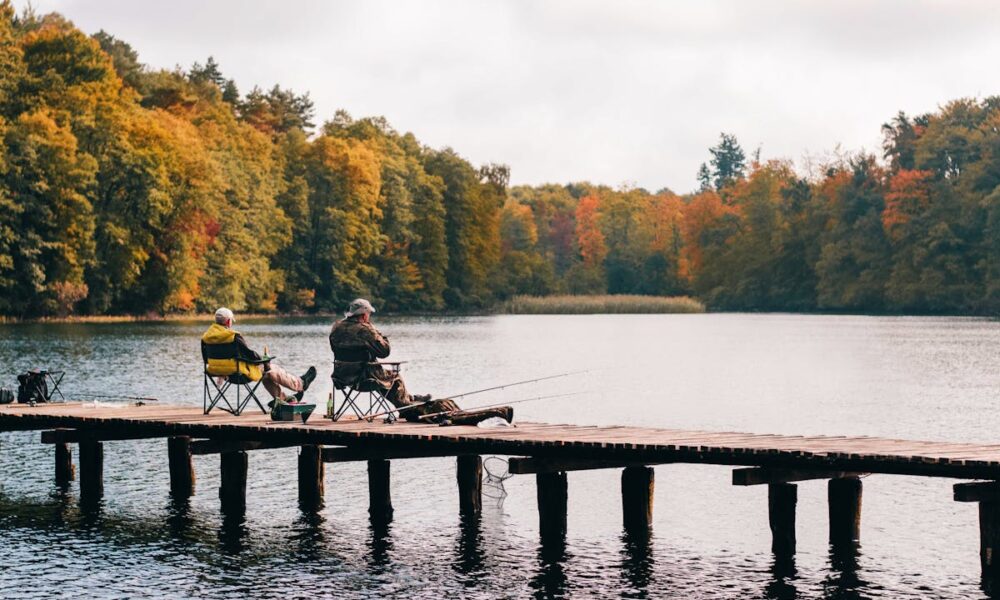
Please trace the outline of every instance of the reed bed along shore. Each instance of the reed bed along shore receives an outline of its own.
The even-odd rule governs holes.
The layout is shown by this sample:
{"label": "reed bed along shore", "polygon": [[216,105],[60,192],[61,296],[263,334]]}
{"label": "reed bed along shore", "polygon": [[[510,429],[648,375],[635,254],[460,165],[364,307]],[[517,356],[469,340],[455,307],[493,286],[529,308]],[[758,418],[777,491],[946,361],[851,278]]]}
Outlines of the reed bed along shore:
{"label": "reed bed along shore", "polygon": [[515,296],[503,305],[501,312],[512,314],[613,314],[698,313],[706,312],[704,304],[692,298],[684,296],[676,297],[632,295],[556,295],[554,296]]}
{"label": "reed bed along shore", "polygon": [[[381,316],[424,316],[466,314],[633,314],[702,313],[706,310],[704,304],[692,298],[684,296],[676,297],[631,295],[573,295],[533,296],[517,296],[482,313],[450,313],[380,313]],[[144,315],[72,315],[60,317],[53,316],[28,319],[19,319],[12,317],[0,317],[0,324],[33,323],[109,323],[195,321],[212,321],[212,313],[187,313],[167,314],[149,313]],[[343,317],[342,313],[319,312],[315,313],[237,313],[237,320],[243,322],[256,319],[302,317],[338,319]]]}

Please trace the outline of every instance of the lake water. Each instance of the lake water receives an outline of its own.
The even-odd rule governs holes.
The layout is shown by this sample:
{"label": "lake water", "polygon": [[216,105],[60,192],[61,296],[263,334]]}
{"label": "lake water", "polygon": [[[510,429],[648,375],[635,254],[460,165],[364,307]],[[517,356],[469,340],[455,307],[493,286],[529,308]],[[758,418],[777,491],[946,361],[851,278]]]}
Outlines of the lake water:
{"label": "lake water", "polygon": [[[864,479],[862,542],[857,557],[833,557],[828,549],[825,481],[799,484],[798,551],[793,564],[776,563],[771,555],[765,487],[735,488],[726,467],[689,465],[657,466],[653,533],[649,540],[628,539],[622,533],[618,470],[569,473],[569,523],[564,549],[540,548],[533,476],[516,476],[505,483],[508,495],[502,505],[486,497],[481,522],[460,522],[453,459],[400,460],[392,462],[393,523],[374,527],[368,520],[365,463],[327,465],[325,509],[312,516],[298,511],[294,449],[251,452],[246,519],[225,519],[219,514],[217,456],[195,457],[198,490],[188,506],[175,506],[169,498],[165,440],[108,442],[105,447],[105,499],[97,510],[80,510],[77,483],[65,494],[53,485],[52,448],[38,443],[38,432],[0,433],[0,598],[242,597],[266,598],[347,597],[420,598],[622,597],[751,598],[985,598],[979,578],[977,506],[952,501],[952,480],[876,475]],[[523,316],[376,319],[392,341],[394,360],[409,360],[404,373],[412,391],[444,395],[567,371],[590,369],[586,374],[469,397],[465,406],[581,390],[581,395],[516,405],[517,419],[588,424],[618,424],[796,434],[853,434],[996,443],[1000,430],[1000,321],[979,319],[709,314],[705,315]],[[10,386],[17,372],[36,366],[67,370],[64,391],[152,396],[164,402],[200,405],[202,382],[198,341],[206,322],[0,326],[1,382]],[[326,320],[274,320],[237,323],[252,345],[268,347],[284,366],[297,373],[314,363],[322,373],[309,395],[322,405],[331,386]]]}

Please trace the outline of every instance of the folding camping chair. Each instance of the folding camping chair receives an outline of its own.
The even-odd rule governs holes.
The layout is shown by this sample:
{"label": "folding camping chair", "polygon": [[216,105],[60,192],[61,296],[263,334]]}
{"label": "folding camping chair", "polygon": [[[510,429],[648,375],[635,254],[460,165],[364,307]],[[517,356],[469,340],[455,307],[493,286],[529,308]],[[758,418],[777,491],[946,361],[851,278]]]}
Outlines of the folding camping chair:
{"label": "folding camping chair", "polygon": [[[397,420],[397,412],[392,412],[395,407],[391,404],[382,389],[380,382],[369,375],[365,368],[354,380],[347,382],[338,379],[332,375],[335,394],[339,391],[343,396],[343,400],[332,416],[332,420],[337,421],[350,409],[357,418],[372,421],[375,415],[386,415],[386,422],[390,423]],[[394,375],[399,373],[402,362],[369,362],[367,366],[379,366],[389,369]],[[367,406],[362,409],[362,398],[365,393],[368,398]]]}
{"label": "folding camping chair", "polygon": [[66,371],[53,371],[37,368],[22,374],[18,375],[18,401],[22,403],[49,402],[58,394],[60,401],[66,401],[59,387]]}
{"label": "folding camping chair", "polygon": [[[235,416],[240,416],[252,399],[265,415],[269,412],[262,403],[257,395],[262,379],[254,381],[240,371],[241,364],[266,366],[274,357],[269,355],[259,360],[251,360],[240,358],[237,343],[229,344],[215,344],[210,346],[213,358],[232,359],[235,365],[233,372],[227,374],[209,373],[207,359],[204,364],[204,382],[203,405],[204,414],[208,414],[216,407]],[[236,392],[235,403],[231,401],[229,395],[234,387]]]}

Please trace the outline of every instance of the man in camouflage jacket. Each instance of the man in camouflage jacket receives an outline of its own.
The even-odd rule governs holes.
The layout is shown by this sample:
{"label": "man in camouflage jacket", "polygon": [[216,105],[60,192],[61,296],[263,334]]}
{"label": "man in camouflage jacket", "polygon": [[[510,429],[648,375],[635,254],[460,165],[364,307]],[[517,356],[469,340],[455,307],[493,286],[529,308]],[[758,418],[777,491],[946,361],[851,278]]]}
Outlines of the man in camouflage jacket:
{"label": "man in camouflage jacket", "polygon": [[[490,417],[501,417],[511,423],[513,412],[512,407],[501,407],[475,411],[462,411],[452,399],[432,401],[430,395],[413,396],[408,392],[400,375],[377,364],[377,360],[387,358],[391,350],[388,339],[371,324],[370,315],[376,311],[367,300],[358,298],[351,303],[344,319],[334,324],[329,337],[330,345],[335,357],[333,378],[336,387],[349,386],[365,376],[376,382],[387,399],[397,408],[403,409],[399,415],[409,421],[421,421],[420,416],[445,412],[449,413],[430,418],[433,422],[457,424],[475,424]],[[404,408],[413,404],[420,404],[409,409]]]}

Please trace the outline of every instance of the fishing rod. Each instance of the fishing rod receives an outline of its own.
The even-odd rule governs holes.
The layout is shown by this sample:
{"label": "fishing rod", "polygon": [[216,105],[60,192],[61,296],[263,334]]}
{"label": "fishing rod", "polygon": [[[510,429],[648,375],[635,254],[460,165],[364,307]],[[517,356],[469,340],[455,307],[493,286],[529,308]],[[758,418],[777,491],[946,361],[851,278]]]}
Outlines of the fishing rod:
{"label": "fishing rod", "polygon": [[454,399],[485,392],[504,389],[508,387],[548,380],[580,374],[589,372],[589,370],[580,370],[528,380],[505,384],[464,393],[460,394],[446,396],[447,399]]}
{"label": "fishing rod", "polygon": [[579,395],[589,393],[588,391],[578,391],[566,393],[541,396],[491,404],[473,407],[466,409],[459,408],[446,411],[442,411],[419,416],[418,419],[429,419],[438,416],[479,410],[499,407],[526,402]]}
{"label": "fishing rod", "polygon": [[145,401],[151,401],[158,402],[158,398],[122,395],[104,394],[76,393],[69,393],[70,397],[74,396],[94,398],[119,399]]}
{"label": "fishing rod", "polygon": [[535,379],[511,383],[450,396],[435,400],[434,399],[406,405],[402,407],[392,409],[384,412],[364,417],[369,420],[398,413],[436,402],[463,397],[475,394],[502,389],[509,387],[546,380],[569,376],[571,375],[589,372],[588,370],[578,371],[543,377]]}

